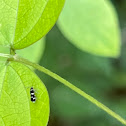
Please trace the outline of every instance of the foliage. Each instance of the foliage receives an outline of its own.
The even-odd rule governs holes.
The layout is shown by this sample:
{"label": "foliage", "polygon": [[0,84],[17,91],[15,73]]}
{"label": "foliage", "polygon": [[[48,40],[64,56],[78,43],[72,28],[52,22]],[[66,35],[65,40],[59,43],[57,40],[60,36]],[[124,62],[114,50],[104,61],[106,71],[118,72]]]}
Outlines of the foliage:
{"label": "foliage", "polygon": [[[51,118],[59,118],[59,120],[66,120],[65,126],[70,125],[74,126],[83,125],[91,126],[92,125],[96,126],[107,125],[121,125],[115,120],[107,116],[92,104],[93,103],[102,109],[122,123],[126,125],[126,120],[121,117],[99,102],[100,101],[111,107],[116,112],[125,118],[125,99],[121,96],[119,101],[116,95],[116,89],[118,92],[118,83],[122,84],[121,91],[125,83],[125,61],[121,54],[120,60],[123,71],[118,71],[117,67],[112,63],[116,61],[105,57],[118,57],[120,54],[120,33],[117,16],[114,9],[109,0],[97,0],[97,2],[92,0],[67,0],[64,8],[56,26],[49,32],[54,25],[63,7],[65,0],[42,0],[30,1],[26,0],[22,1],[18,0],[1,0],[0,7],[0,64],[0,125],[5,126],[11,125],[16,126],[20,125],[25,126],[30,126],[39,125],[46,126],[49,118],[49,112],[50,110],[48,93],[43,83],[44,82],[49,92],[52,111],[51,112]],[[34,103],[30,101],[30,89],[32,86],[35,90],[36,102]],[[31,71],[31,66],[50,76],[44,75],[41,73],[37,73],[41,80]],[[56,74],[43,67],[42,66],[45,66],[51,70],[66,78],[69,82]],[[58,85],[60,81],[70,89]],[[87,99],[84,99],[75,93],[76,92]],[[52,80],[49,76],[59,81],[59,82]],[[49,125],[57,125],[49,122]],[[48,32],[50,33],[41,40]],[[92,97],[98,98],[98,101]],[[125,57],[125,52],[122,53]],[[91,118],[92,121],[87,121]],[[43,65],[39,66],[37,63]],[[23,58],[17,55],[21,55]],[[74,85],[70,83],[71,81]]]}
{"label": "foliage", "polygon": [[120,50],[120,38],[117,18],[114,8],[113,8],[108,0],[104,1],[105,0],[97,0],[97,2],[96,2],[92,0],[67,0],[63,11],[58,21],[58,25],[65,37],[69,39],[71,43],[78,47],[80,49],[87,52],[103,56],[114,57],[115,57],[119,56]]}
{"label": "foliage", "polygon": [[[39,1],[19,0],[0,0],[0,38],[1,52],[8,53],[15,56],[15,50],[31,46],[27,48],[22,51],[17,51],[17,54],[21,54],[24,58],[26,58],[37,63],[42,55],[44,48],[44,39],[40,41],[40,39],[45,36],[55,23],[61,11],[64,4],[64,0],[43,0]],[[35,74],[24,65],[10,61],[9,59],[1,59],[0,84],[0,121],[3,126],[14,125],[12,126],[25,125],[30,126],[39,125],[46,126],[49,118],[49,99],[47,91],[43,84]],[[37,101],[34,103],[30,102],[30,89],[32,86],[35,90],[35,94]],[[32,46],[29,45],[34,43],[39,40],[40,42]]]}

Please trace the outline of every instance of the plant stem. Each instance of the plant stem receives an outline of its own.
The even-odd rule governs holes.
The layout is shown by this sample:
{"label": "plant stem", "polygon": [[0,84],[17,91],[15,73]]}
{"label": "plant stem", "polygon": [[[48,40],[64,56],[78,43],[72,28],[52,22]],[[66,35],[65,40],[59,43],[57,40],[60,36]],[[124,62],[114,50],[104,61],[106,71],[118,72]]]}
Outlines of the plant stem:
{"label": "plant stem", "polygon": [[9,54],[6,54],[0,53],[0,57],[7,58],[12,58],[13,56]]}
{"label": "plant stem", "polygon": [[72,84],[58,75],[43,67],[35,63],[33,63],[27,60],[22,58],[17,55],[14,55],[16,56],[12,56],[14,57],[9,60],[19,62],[24,64],[29,65],[42,72],[43,72],[48,75],[57,80],[74,91],[91,102],[96,105],[96,106],[100,108],[116,119],[123,124],[126,125],[126,120],[124,119],[120,116],[111,110],[103,104],[94,98],[83,91]]}

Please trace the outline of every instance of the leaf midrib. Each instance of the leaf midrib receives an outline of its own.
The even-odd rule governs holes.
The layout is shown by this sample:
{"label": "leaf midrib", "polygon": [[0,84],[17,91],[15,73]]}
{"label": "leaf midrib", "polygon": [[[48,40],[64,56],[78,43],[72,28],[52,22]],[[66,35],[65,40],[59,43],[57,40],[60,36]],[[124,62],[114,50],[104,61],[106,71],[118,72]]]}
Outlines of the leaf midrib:
{"label": "leaf midrib", "polygon": [[14,31],[12,40],[10,44],[11,44],[12,47],[14,41],[16,29],[17,21],[18,14],[19,6],[19,1],[21,0],[18,0],[17,3],[16,16],[16,17],[15,21],[16,19],[15,24]]}

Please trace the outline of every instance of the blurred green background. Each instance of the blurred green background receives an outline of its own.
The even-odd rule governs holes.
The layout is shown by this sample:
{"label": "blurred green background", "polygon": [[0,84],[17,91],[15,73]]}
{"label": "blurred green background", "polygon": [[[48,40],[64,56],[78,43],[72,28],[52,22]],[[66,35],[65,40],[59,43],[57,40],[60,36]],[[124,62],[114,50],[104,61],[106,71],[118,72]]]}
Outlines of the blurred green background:
{"label": "blurred green background", "polygon": [[[120,24],[121,33],[122,41],[121,55],[118,59],[106,58],[101,57],[92,55],[81,51],[74,46],[65,38],[56,25],[53,28],[46,37],[45,50],[43,55],[39,63],[41,65],[47,68],[76,85],[78,87],[98,100],[103,103],[123,117],[126,118],[126,16],[125,11],[126,13],[126,0],[112,0],[113,4],[115,7],[119,18]],[[37,71],[36,72],[42,80],[46,86],[48,90],[50,98],[51,109],[50,116],[50,120],[48,126],[124,126],[120,124],[120,123],[88,101],[66,87],[55,80],[44,74]]]}

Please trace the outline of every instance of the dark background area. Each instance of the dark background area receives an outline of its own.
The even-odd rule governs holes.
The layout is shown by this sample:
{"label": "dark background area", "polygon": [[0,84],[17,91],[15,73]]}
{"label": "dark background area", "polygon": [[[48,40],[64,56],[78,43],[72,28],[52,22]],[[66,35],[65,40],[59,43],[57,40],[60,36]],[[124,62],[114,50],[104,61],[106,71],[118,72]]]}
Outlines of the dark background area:
{"label": "dark background area", "polygon": [[[118,59],[106,58],[92,55],[81,51],[75,47],[62,35],[60,31],[56,25],[54,27],[48,34],[46,38],[46,46],[44,54],[39,64],[47,68],[56,73],[67,80],[71,82],[81,89],[95,98],[104,104],[123,117],[126,118],[126,12],[126,0],[112,0],[114,6],[115,6],[119,18],[122,40],[122,44],[121,55]],[[49,93],[51,106],[50,119],[48,126],[122,126],[120,123],[88,101],[66,87],[55,80],[46,75],[36,71],[39,76],[47,87]]]}

